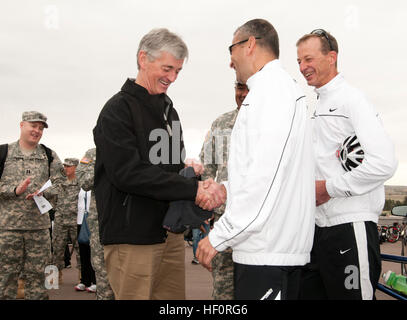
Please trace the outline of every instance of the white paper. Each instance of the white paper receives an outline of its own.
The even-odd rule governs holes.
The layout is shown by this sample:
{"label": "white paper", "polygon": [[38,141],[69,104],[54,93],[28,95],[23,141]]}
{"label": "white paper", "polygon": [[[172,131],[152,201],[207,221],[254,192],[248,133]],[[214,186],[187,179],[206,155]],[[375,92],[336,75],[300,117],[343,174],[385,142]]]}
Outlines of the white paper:
{"label": "white paper", "polygon": [[51,209],[52,209],[52,205],[42,196],[34,196],[33,198],[39,209],[42,215],[43,214],[47,212]]}
{"label": "white paper", "polygon": [[50,179],[41,187],[40,191],[39,189],[39,193],[40,193],[44,191],[53,185],[52,184],[52,183]]}
{"label": "white paper", "polygon": [[[39,209],[42,215],[43,214],[47,212],[51,209],[52,209],[52,205],[42,196],[34,196],[33,198]],[[38,193],[40,193],[39,194],[43,192],[47,189],[52,186],[52,183],[50,179],[40,188],[40,189]]]}

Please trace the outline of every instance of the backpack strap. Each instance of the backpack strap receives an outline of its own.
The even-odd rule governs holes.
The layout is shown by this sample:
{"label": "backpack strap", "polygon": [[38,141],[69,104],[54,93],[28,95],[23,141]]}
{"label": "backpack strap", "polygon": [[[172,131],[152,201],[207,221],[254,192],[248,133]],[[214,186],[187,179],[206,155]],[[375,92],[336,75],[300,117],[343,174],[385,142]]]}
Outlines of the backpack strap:
{"label": "backpack strap", "polygon": [[54,159],[54,157],[52,155],[52,150],[44,145],[45,144],[41,144],[41,145],[44,149],[46,153],[46,155],[48,159],[48,174],[50,178],[50,168],[51,164]]}
{"label": "backpack strap", "polygon": [[4,169],[4,165],[7,157],[8,151],[8,144],[3,144],[1,145],[0,146],[0,179],[1,177]]}

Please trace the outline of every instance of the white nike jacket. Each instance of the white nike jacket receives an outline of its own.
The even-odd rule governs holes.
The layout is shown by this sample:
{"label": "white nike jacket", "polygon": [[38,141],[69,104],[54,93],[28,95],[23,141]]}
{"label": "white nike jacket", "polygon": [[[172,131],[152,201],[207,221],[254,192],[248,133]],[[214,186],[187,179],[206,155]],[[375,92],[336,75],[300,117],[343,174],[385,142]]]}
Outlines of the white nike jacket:
{"label": "white nike jacket", "polygon": [[[372,221],[377,223],[384,205],[384,182],[393,175],[397,167],[394,146],[384,129],[377,112],[360,91],[352,87],[344,80],[343,76],[339,74],[327,84],[320,88],[315,90],[319,96],[315,112],[312,118],[314,123],[313,139],[316,158],[316,180],[326,180],[326,187],[329,194],[332,198],[326,203],[317,207],[316,216],[316,224],[321,227],[329,226],[358,221]],[[356,134],[364,153],[364,159],[361,165],[347,173],[342,167],[337,152],[345,138]]]}
{"label": "white nike jacket", "polygon": [[304,95],[297,84],[281,66],[279,60],[273,60],[265,65],[261,70],[248,79],[247,84],[250,90],[240,110],[232,132],[228,163],[227,200],[225,212],[215,224],[213,229],[209,234],[209,241],[216,250],[222,251],[229,247],[233,248],[233,260],[240,264],[288,266],[303,265],[309,262],[314,230],[315,197],[314,166],[310,120],[307,116],[307,108]]}

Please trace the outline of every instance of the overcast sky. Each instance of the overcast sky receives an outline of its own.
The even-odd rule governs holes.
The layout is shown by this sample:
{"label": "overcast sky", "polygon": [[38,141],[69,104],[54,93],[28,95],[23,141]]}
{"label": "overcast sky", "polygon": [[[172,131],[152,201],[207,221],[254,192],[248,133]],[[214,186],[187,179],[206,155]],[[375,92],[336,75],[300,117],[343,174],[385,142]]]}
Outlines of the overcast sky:
{"label": "overcast sky", "polygon": [[141,37],[153,28],[165,27],[179,34],[189,47],[190,57],[176,81],[168,91],[181,118],[188,158],[198,156],[205,134],[216,117],[235,108],[233,84],[235,78],[234,71],[229,68],[229,54],[227,48],[231,43],[233,33],[238,26],[253,18],[264,18],[271,22],[278,31],[280,39],[280,58],[285,68],[301,85],[306,93],[310,110],[315,108],[315,93],[306,83],[298,70],[295,42],[303,35],[316,28],[324,28],[337,38],[339,45],[339,70],[349,82],[363,91],[379,112],[387,132],[395,143],[399,166],[395,176],[385,184],[407,185],[407,115],[406,60],[407,2],[401,0],[381,1],[306,1],[236,0],[232,1],[206,0],[137,1],[131,0],[1,0],[0,5],[0,144],[16,141],[18,137],[22,111],[37,110],[47,115],[49,127],[45,131],[41,142],[54,149],[62,160],[67,157],[81,158],[86,150],[94,146],[92,131],[99,113],[105,102],[120,89],[127,77],[135,77],[137,73],[136,53]]}

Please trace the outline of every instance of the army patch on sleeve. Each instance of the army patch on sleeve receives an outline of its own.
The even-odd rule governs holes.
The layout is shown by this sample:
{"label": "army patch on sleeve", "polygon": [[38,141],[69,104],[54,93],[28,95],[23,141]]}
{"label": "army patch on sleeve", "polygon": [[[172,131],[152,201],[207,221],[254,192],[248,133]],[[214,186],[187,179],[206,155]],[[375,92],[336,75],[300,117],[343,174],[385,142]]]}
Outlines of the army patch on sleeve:
{"label": "army patch on sleeve", "polygon": [[81,159],[80,163],[84,164],[88,164],[92,161],[91,160],[85,157]]}

